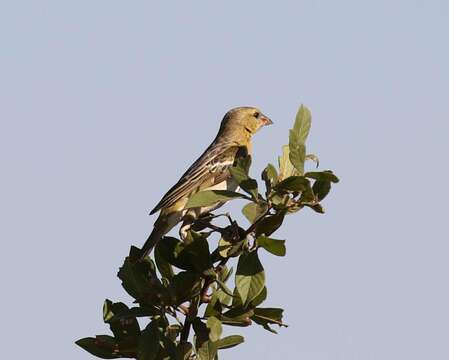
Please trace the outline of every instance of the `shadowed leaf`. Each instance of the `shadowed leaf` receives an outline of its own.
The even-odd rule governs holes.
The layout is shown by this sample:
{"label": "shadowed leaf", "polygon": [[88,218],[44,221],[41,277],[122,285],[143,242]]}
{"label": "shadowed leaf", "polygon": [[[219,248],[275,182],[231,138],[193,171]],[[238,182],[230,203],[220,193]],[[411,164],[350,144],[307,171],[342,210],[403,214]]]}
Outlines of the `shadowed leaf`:
{"label": "shadowed leaf", "polygon": [[139,360],[155,360],[159,352],[160,348],[160,335],[161,335],[159,331],[157,322],[153,320],[147,327],[143,330],[139,340],[138,357]]}
{"label": "shadowed leaf", "polygon": [[201,288],[201,279],[199,275],[195,273],[186,271],[182,271],[175,275],[172,280],[170,284],[170,288],[171,292],[175,295],[174,303],[177,305],[181,304],[191,298],[196,294],[200,292]]}
{"label": "shadowed leaf", "polygon": [[166,278],[166,279],[170,280],[173,278],[174,274],[172,266],[170,264],[164,257],[161,253],[161,245],[162,241],[159,241],[155,248],[154,252],[154,256],[156,264],[157,267],[162,277]]}
{"label": "shadowed leaf", "polygon": [[77,341],[76,340],[76,344],[93,355],[103,359],[110,359],[121,358],[120,354],[116,351],[117,347],[114,338],[109,336],[104,335],[102,336],[98,336],[95,338],[84,338]]}
{"label": "shadowed leaf", "polygon": [[310,187],[310,181],[304,177],[300,176],[292,176],[288,178],[287,178],[278,184],[275,189],[278,190],[296,192],[300,192],[307,191]]}
{"label": "shadowed leaf", "polygon": [[339,181],[338,177],[331,171],[329,170],[325,170],[327,171],[315,172],[307,172],[304,176],[308,178],[316,179],[317,180],[328,181],[334,183],[338,183]]}
{"label": "shadowed leaf", "polygon": [[279,212],[275,214],[267,217],[266,217],[259,222],[256,227],[256,237],[258,237],[264,234],[264,235],[269,236],[275,232],[282,224],[285,216],[283,212]]}
{"label": "shadowed leaf", "polygon": [[191,343],[179,343],[177,346],[176,352],[177,356],[176,359],[179,360],[189,360],[193,351],[193,347]]}
{"label": "shadowed leaf", "polygon": [[120,302],[116,303],[112,303],[110,300],[106,300],[103,307],[103,317],[105,322],[109,324],[112,331],[116,339],[121,340],[130,337],[135,337],[140,335],[140,328],[138,323],[135,317],[131,315],[131,312],[128,306]]}

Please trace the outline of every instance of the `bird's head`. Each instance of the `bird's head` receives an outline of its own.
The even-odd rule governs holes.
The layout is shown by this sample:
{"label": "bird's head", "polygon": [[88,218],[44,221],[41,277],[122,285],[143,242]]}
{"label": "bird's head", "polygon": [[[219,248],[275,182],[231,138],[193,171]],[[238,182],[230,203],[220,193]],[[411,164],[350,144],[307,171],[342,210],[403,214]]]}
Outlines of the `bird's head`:
{"label": "bird's head", "polygon": [[237,107],[227,112],[222,121],[220,129],[220,132],[230,132],[235,135],[240,135],[244,138],[248,139],[261,128],[265,126],[273,124],[271,120],[258,109],[253,107]]}

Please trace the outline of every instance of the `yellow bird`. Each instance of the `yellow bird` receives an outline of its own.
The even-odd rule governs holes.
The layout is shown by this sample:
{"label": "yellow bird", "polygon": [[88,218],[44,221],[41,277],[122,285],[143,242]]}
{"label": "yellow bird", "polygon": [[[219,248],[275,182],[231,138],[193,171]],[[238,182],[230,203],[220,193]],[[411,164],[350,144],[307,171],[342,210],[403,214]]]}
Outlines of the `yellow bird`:
{"label": "yellow bird", "polygon": [[236,191],[238,186],[230,174],[229,169],[238,157],[250,154],[252,149],[251,138],[261,127],[272,124],[271,120],[255,107],[237,107],[227,112],[222,121],[217,135],[212,143],[184,174],[176,184],[166,193],[150,214],[160,211],[160,215],[156,221],[152,232],[142,248],[142,257],[146,256],[163,236],[179,223],[183,222],[180,233],[184,240],[191,223],[202,215],[219,207],[224,203],[218,202],[212,206],[206,207],[186,209],[186,205],[190,197],[197,192],[207,190],[227,190]]}

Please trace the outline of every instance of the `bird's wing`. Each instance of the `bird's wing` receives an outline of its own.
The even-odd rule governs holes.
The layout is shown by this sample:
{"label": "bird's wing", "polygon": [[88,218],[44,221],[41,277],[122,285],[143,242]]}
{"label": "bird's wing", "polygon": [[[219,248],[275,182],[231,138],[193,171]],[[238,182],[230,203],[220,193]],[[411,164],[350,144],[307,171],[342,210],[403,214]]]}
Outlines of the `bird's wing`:
{"label": "bird's wing", "polygon": [[154,209],[149,214],[153,214],[160,210],[171,206],[181,199],[187,196],[193,192],[202,189],[204,184],[211,186],[226,179],[229,175],[228,168],[233,165],[237,153],[240,148],[234,143],[217,143],[213,142],[209,147],[201,156],[184,174],[180,179],[164,196]]}

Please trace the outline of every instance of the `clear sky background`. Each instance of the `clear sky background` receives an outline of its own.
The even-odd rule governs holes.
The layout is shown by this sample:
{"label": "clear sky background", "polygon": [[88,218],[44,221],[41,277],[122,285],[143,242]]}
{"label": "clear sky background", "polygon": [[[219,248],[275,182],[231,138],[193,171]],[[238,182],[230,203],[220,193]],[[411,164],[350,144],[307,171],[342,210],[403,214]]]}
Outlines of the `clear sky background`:
{"label": "clear sky background", "polygon": [[103,299],[129,301],[115,274],[131,244],[143,244],[154,220],[147,214],[165,192],[214,138],[223,114],[232,106],[257,105],[276,122],[256,135],[253,173],[256,177],[267,162],[273,162],[286,140],[298,106],[303,103],[312,109],[313,121],[308,150],[320,156],[323,169],[333,169],[342,180],[325,202],[327,214],[323,216],[307,211],[288,219],[276,238],[287,238],[287,258],[264,255],[262,260],[268,272],[269,305],[285,308],[285,321],[291,326],[276,336],[258,328],[227,330],[247,336],[247,344],[223,353],[225,359],[251,358],[317,360],[449,359],[449,239],[447,226],[449,130],[449,2],[441,0],[315,1],[122,1],[111,0],[33,1],[14,0],[0,2],[0,217],[1,255],[2,359],[90,359],[90,355],[72,344],[80,337],[109,332],[100,315]]}

